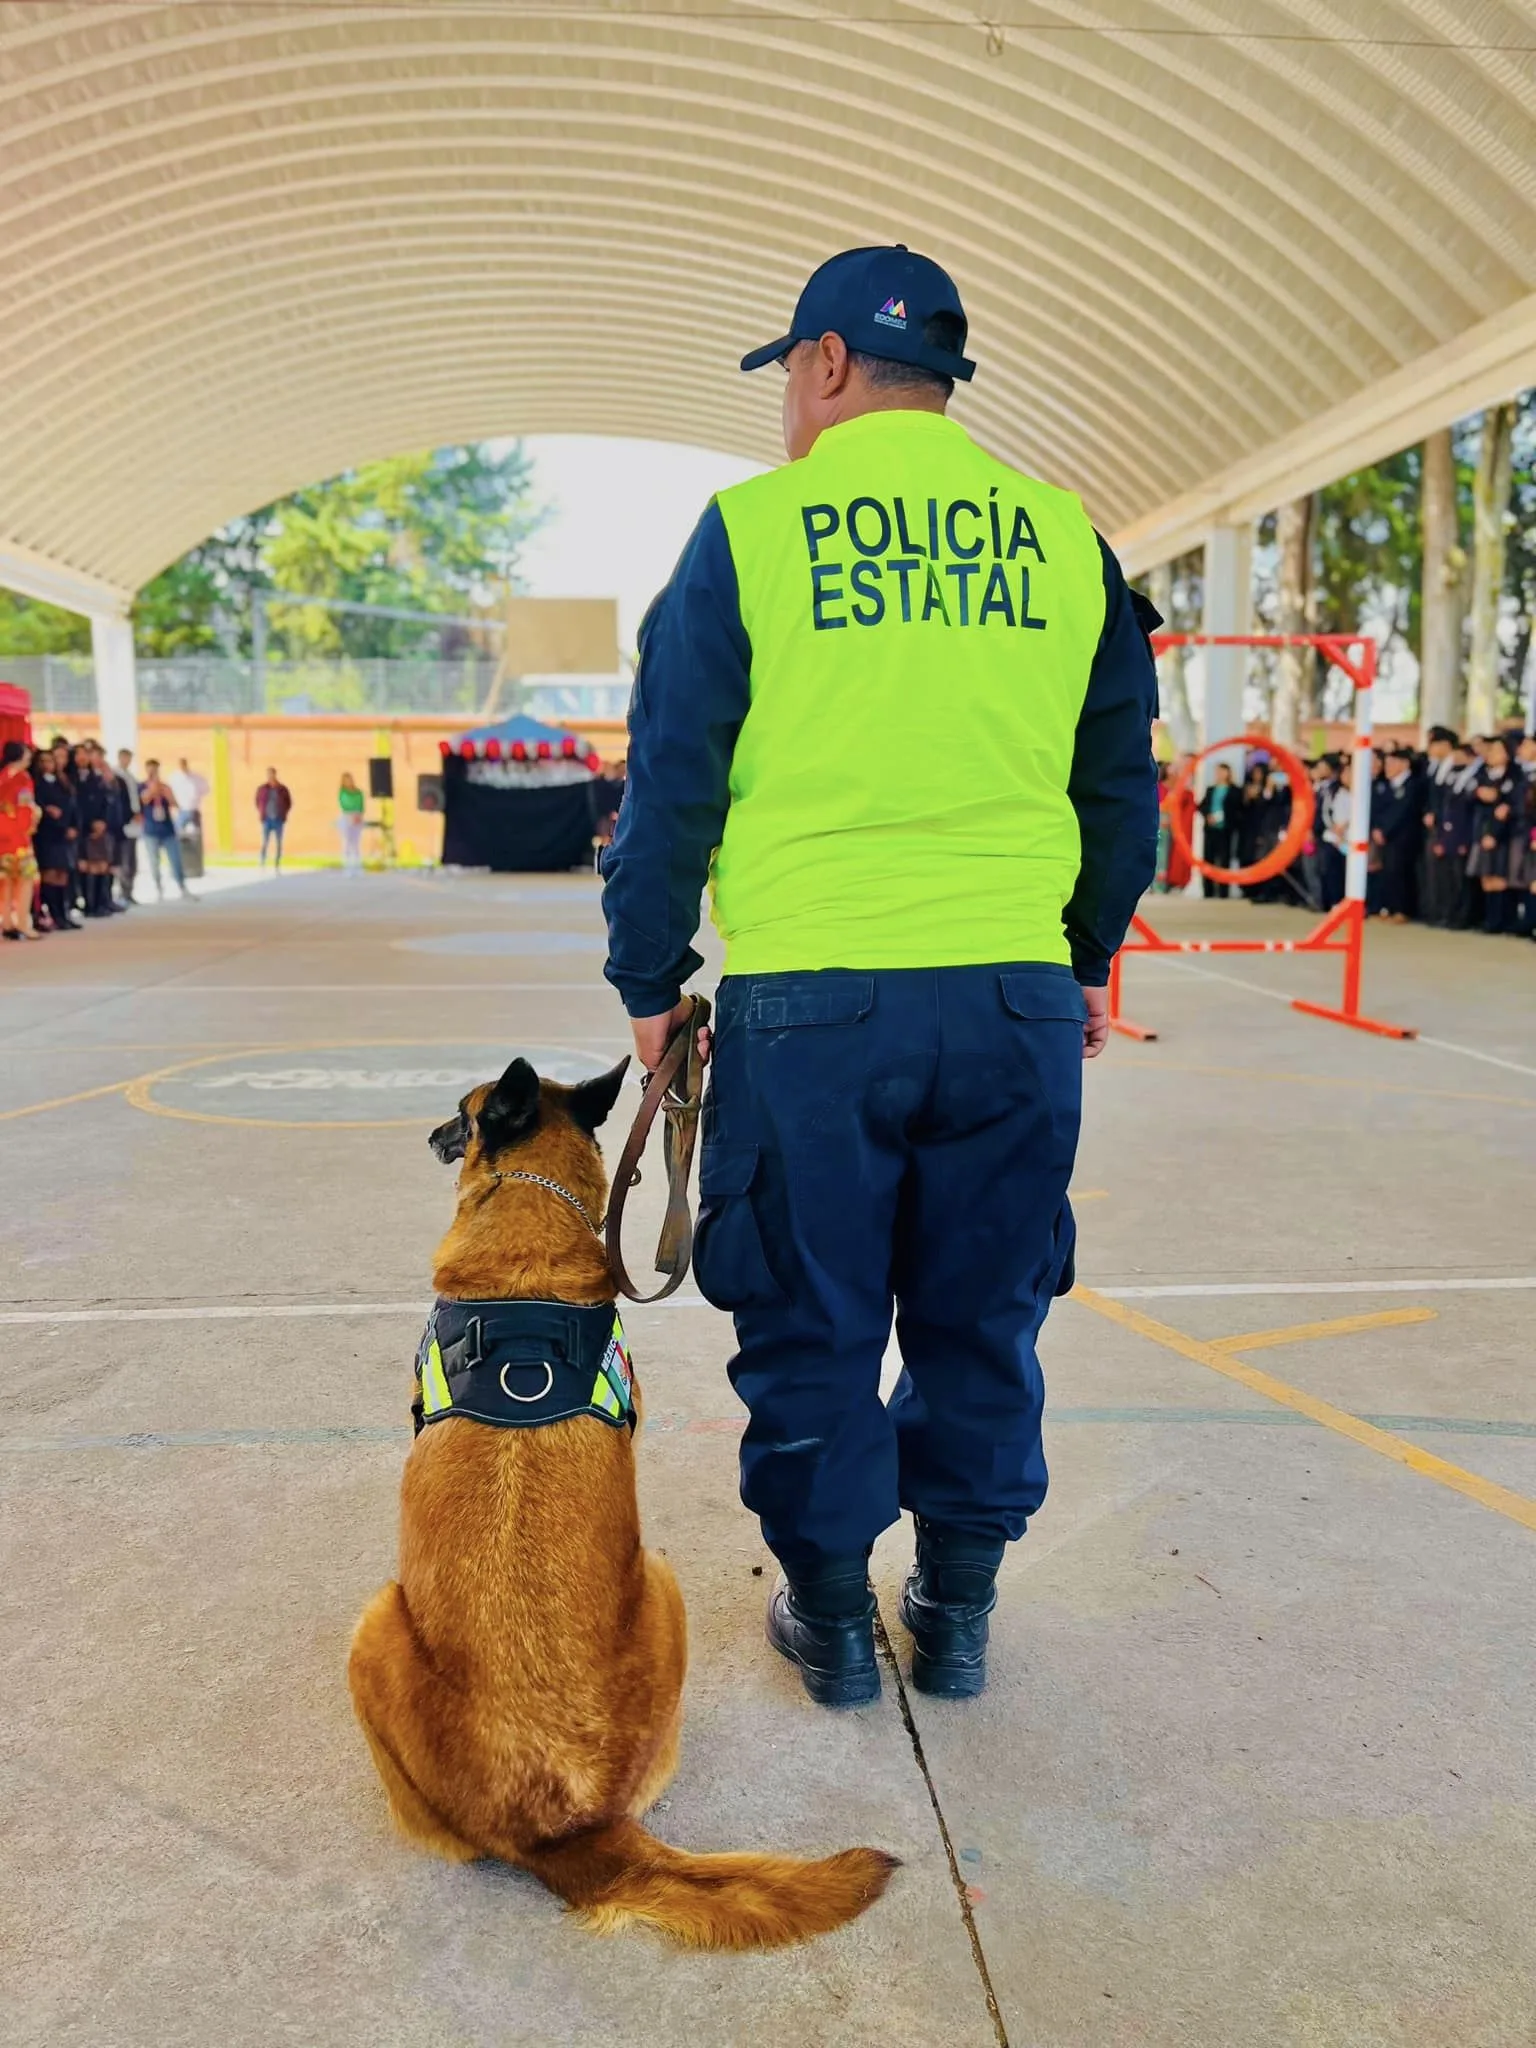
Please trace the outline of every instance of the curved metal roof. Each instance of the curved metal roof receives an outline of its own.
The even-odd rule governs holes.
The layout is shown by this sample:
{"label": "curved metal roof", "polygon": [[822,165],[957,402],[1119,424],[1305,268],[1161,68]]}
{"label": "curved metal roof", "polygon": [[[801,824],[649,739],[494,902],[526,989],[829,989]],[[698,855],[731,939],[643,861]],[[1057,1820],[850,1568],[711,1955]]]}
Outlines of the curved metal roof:
{"label": "curved metal roof", "polygon": [[736,374],[740,350],[779,331],[807,270],[837,246],[899,239],[938,256],[960,279],[981,371],[956,413],[1004,458],[1080,489],[1097,521],[1146,562],[1186,545],[1220,511],[1244,515],[1536,377],[1536,0],[997,0],[998,27],[936,0],[621,0],[171,4],[13,0],[0,14],[0,367],[0,545],[128,591],[231,515],[355,462],[410,447],[510,432],[609,431],[778,456],[777,380]]}

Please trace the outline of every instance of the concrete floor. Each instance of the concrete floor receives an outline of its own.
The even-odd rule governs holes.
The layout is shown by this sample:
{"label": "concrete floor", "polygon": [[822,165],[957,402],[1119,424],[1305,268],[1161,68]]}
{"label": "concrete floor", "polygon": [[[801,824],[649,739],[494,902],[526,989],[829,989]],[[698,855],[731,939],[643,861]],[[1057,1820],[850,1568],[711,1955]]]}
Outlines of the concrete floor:
{"label": "concrete floor", "polygon": [[[905,1861],[885,1901],[842,1935],[776,1957],[696,1958],[639,1937],[596,1942],[518,1872],[437,1865],[397,1842],[347,1704],[342,1665],[354,1615],[391,1569],[411,1356],[451,1185],[422,1142],[429,1124],[516,1048],[574,1073],[623,1049],[590,881],[304,875],[155,910],[0,958],[0,1108],[9,1200],[0,1464],[0,2036],[15,2047],[325,2044],[899,2048],[1529,2048],[1536,2035],[1535,1392],[1530,1377],[1536,946],[1393,929],[1372,936],[1369,1000],[1438,1041],[1395,1045],[1297,1017],[1275,992],[1334,993],[1329,962],[1246,958],[1128,967],[1127,1006],[1164,1036],[1113,1050],[1092,1072],[1079,1183],[1084,1299],[1060,1305],[1047,1330],[1052,1499],[1007,1564],[989,1695],[967,1708],[905,1698],[890,1670],[880,1708],[839,1718],[813,1710],[761,1637],[764,1551],[734,1495],[736,1405],[723,1375],[728,1326],[694,1298],[630,1317],[651,1417],[640,1450],[648,1539],[670,1555],[687,1593],[694,1651],[683,1763],[657,1831],[694,1847],[885,1845]],[[1469,1495],[1215,1369],[1236,1358],[1471,1475]],[[1295,936],[1303,920],[1282,910],[1176,903],[1155,912],[1174,931]],[[909,1539],[895,1530],[875,1559],[898,1666],[906,1654],[893,1603]],[[1213,1351],[1227,1337],[1349,1319],[1366,1325]]]}

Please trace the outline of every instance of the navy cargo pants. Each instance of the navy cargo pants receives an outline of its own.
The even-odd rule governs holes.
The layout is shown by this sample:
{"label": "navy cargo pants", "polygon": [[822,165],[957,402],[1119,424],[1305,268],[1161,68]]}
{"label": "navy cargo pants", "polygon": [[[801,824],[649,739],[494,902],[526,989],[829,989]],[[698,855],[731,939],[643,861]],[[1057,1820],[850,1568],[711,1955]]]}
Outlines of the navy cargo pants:
{"label": "navy cargo pants", "polygon": [[[916,970],[830,971],[727,977],[719,988],[710,1090],[705,1102],[695,1273],[704,1296],[734,1316],[739,1349],[729,1372],[750,1416],[741,1451],[741,1498],[760,1518],[766,1543],[792,1571],[866,1550],[904,1507],[931,1521],[995,1540],[1019,1537],[1048,1487],[1040,1434],[1044,1389],[1035,1345],[1052,1297],[1071,1285],[1074,1228],[1066,1194],[1079,1133],[1084,1003],[1070,969],[1048,963]],[[888,1407],[879,1391],[894,1306],[903,1373]]]}

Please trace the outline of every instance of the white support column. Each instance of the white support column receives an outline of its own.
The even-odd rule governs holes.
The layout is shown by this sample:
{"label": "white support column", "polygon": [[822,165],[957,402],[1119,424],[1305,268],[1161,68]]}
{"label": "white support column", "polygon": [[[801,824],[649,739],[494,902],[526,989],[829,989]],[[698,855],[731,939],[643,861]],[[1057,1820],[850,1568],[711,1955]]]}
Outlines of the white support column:
{"label": "white support column", "polygon": [[138,753],[138,708],[134,644],[131,620],[122,614],[91,613],[92,643],[101,741],[115,765],[118,749],[126,747]]}
{"label": "white support column", "polygon": [[[1252,631],[1252,524],[1218,525],[1211,529],[1205,541],[1203,585],[1204,597],[1202,631],[1208,634],[1244,634]],[[1204,648],[1205,698],[1202,720],[1202,743],[1244,731],[1243,693],[1248,651],[1243,648]]]}

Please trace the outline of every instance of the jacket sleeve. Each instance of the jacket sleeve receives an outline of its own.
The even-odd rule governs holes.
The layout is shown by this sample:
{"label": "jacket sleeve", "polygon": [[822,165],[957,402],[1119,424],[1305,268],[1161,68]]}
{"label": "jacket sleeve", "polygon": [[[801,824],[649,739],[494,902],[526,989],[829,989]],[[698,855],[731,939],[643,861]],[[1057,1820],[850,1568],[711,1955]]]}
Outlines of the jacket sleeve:
{"label": "jacket sleeve", "polygon": [[628,777],[613,840],[602,865],[609,954],[605,971],[631,1016],[659,1015],[677,1004],[685,981],[703,962],[693,945],[711,857],[721,841],[729,799],[729,772],[738,732],[748,710],[751,649],[740,615],[737,576],[722,515],[712,500],[687,544],[670,582],[648,611],[639,634],[639,656],[629,715]]}
{"label": "jacket sleeve", "polygon": [[1078,722],[1068,791],[1081,831],[1081,859],[1078,879],[1063,918],[1076,978],[1084,986],[1103,986],[1138,902],[1155,877],[1158,821],[1157,775],[1151,749],[1151,724],[1158,707],[1157,678],[1148,635],[1162,620],[1147,600],[1128,589],[1116,557],[1100,538],[1106,603],[1104,624]]}

